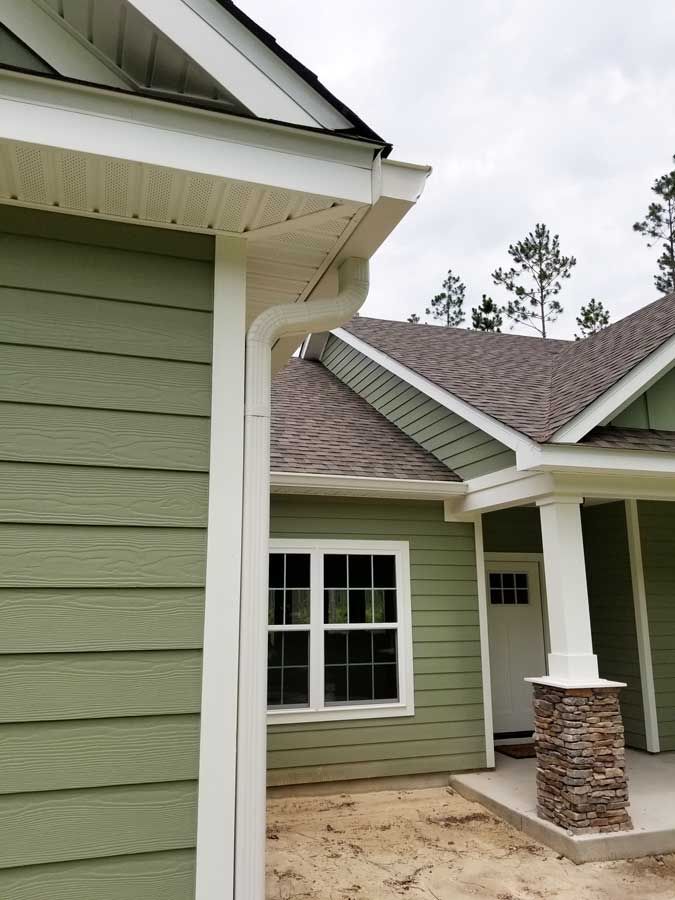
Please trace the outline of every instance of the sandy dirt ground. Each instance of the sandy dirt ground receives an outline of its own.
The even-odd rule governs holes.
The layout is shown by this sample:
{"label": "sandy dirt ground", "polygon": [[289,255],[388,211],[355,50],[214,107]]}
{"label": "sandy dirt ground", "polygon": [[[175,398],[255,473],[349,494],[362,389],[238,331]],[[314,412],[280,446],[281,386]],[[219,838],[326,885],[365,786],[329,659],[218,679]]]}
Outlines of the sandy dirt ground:
{"label": "sandy dirt ground", "polygon": [[267,900],[393,900],[400,897],[409,900],[558,900],[675,900],[675,855],[577,866],[492,816],[482,807],[466,800],[447,787],[410,791],[397,791],[309,798],[275,798],[268,803]]}

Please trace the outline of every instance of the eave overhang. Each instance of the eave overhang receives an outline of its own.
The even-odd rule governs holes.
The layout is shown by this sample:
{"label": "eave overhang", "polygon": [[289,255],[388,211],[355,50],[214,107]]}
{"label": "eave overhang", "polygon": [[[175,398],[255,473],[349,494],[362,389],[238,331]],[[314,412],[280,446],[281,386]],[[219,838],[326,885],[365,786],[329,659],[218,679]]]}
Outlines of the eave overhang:
{"label": "eave overhang", "polygon": [[[0,203],[143,225],[233,237],[247,241],[249,320],[271,304],[306,301],[346,254],[369,258],[421,193],[429,169],[380,162],[381,145],[318,130],[272,123],[75,82],[6,70],[0,72]],[[291,351],[275,348],[275,358]]]}

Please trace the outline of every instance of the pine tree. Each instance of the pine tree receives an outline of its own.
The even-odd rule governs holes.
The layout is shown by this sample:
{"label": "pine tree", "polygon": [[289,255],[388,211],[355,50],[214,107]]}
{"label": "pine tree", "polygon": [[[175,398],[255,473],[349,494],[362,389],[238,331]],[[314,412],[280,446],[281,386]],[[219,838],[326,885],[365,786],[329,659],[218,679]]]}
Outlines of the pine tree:
{"label": "pine tree", "polygon": [[582,305],[580,309],[580,315],[575,319],[581,334],[575,334],[575,340],[580,340],[585,338],[600,331],[610,323],[610,313],[601,301],[597,301],[592,297],[586,306]]}
{"label": "pine tree", "polygon": [[503,319],[502,310],[489,295],[483,294],[481,302],[477,307],[472,308],[471,312],[472,322],[472,329],[485,332],[501,332],[501,327],[503,323]]}
{"label": "pine tree", "polygon": [[650,189],[659,197],[659,201],[650,203],[645,218],[633,225],[633,230],[648,238],[647,246],[652,247],[659,243],[662,251],[657,261],[659,272],[653,277],[658,292],[665,294],[675,291],[675,169],[656,179]]}
{"label": "pine tree", "polygon": [[415,324],[419,324],[420,322],[420,317],[417,313],[413,313],[408,317],[407,322],[410,323]]}
{"label": "pine tree", "polygon": [[430,302],[430,306],[426,308],[425,313],[434,319],[439,321],[446,327],[454,327],[459,326],[465,321],[464,303],[466,288],[460,277],[455,275],[450,268],[442,284],[442,291],[434,296]]}
{"label": "pine tree", "polygon": [[562,288],[562,281],[570,278],[572,268],[577,264],[574,256],[567,257],[561,254],[558,234],[552,235],[545,224],[536,224],[535,229],[522,240],[509,246],[508,252],[516,266],[506,271],[499,267],[492,275],[494,284],[503,286],[515,296],[504,309],[505,316],[517,324],[523,324],[534,329],[543,338],[547,338],[547,324],[554,322],[563,311],[563,307],[556,298]]}

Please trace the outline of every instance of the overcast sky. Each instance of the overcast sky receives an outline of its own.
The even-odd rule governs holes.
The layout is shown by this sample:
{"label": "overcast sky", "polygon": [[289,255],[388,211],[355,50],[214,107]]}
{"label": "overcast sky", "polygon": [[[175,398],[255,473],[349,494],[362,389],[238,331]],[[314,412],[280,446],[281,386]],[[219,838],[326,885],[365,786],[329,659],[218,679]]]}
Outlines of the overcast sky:
{"label": "overcast sky", "polygon": [[577,256],[578,264],[560,296],[566,314],[552,327],[552,336],[572,337],[579,306],[591,297],[604,301],[616,319],[654,299],[655,254],[630,227],[647,210],[654,178],[671,169],[675,145],[675,2],[667,0],[414,0],[240,0],[240,5],[394,147],[393,158],[432,165],[434,171],[420,201],[373,260],[371,292],[363,314],[404,320],[411,311],[421,312],[451,266],[466,282],[469,308],[486,292],[503,303],[504,291],[492,285],[490,272],[508,263],[507,248],[541,220],[559,234],[563,252]]}

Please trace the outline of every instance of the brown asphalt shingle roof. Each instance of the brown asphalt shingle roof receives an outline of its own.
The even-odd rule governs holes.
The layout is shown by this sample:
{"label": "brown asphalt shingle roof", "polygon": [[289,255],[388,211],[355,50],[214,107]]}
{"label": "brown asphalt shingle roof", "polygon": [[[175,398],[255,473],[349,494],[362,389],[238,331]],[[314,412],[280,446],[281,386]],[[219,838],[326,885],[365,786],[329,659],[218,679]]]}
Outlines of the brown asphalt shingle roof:
{"label": "brown asphalt shingle roof", "polygon": [[492,417],[539,442],[544,442],[675,333],[675,293],[661,298],[587,339],[576,342],[509,334],[492,334],[460,329],[356,317],[344,327],[347,331]]}
{"label": "brown asphalt shingle roof", "polygon": [[271,471],[288,472],[458,482],[461,478],[417,444],[319,363],[293,358],[272,380],[272,406]]}
{"label": "brown asphalt shingle roof", "polygon": [[651,429],[615,427],[599,427],[594,429],[583,439],[582,443],[602,448],[653,451],[675,452],[675,432]]}

